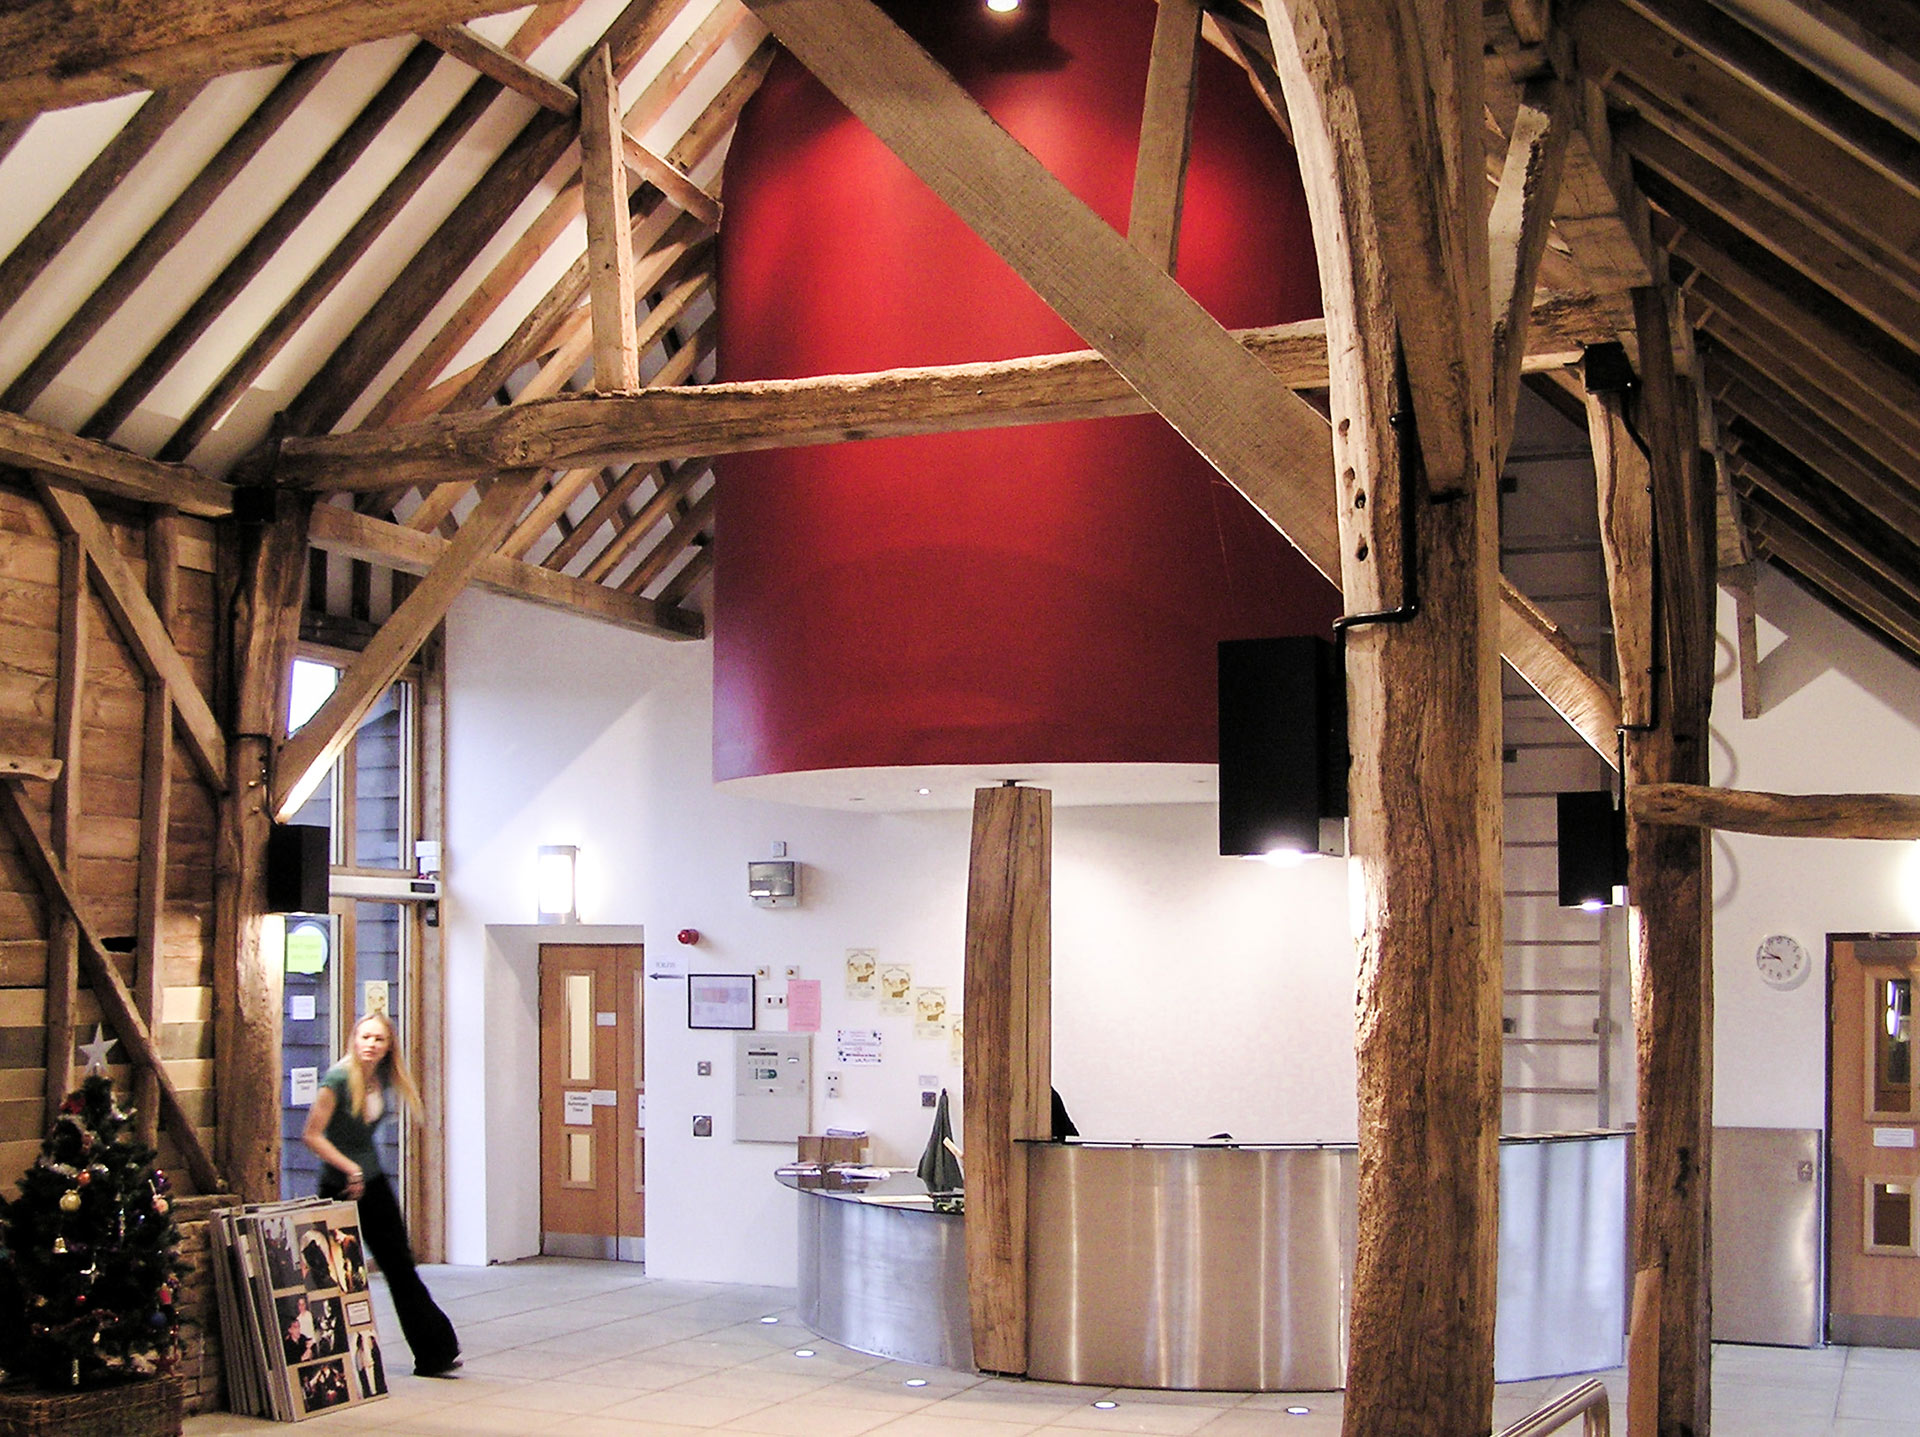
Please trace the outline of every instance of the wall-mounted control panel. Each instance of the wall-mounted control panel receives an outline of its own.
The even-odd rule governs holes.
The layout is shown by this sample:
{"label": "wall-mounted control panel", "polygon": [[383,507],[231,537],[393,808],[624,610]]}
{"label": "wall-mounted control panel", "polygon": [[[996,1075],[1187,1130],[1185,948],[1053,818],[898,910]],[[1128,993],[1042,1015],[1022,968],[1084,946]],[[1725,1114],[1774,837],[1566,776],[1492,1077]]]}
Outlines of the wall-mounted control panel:
{"label": "wall-mounted control panel", "polygon": [[790,1143],[811,1128],[811,1035],[757,1032],[737,1034],[735,1141]]}

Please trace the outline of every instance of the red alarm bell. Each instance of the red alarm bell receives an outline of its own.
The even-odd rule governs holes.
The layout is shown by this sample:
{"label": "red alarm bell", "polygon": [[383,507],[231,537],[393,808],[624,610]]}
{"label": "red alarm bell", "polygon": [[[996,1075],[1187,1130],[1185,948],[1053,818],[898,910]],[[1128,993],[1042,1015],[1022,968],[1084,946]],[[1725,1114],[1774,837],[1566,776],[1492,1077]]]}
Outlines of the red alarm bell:
{"label": "red alarm bell", "polygon": [[695,945],[699,942],[700,938],[699,930],[690,927],[679,930],[677,937],[681,944],[690,946]]}

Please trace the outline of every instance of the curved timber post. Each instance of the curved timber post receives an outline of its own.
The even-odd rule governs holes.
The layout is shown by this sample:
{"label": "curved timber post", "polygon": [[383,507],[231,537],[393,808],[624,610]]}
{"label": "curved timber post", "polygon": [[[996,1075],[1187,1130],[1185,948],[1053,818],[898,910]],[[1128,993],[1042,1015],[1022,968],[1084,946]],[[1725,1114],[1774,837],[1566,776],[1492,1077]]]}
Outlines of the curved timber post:
{"label": "curved timber post", "polygon": [[1291,0],[1267,8],[1315,229],[1328,326],[1343,589],[1348,616],[1364,616],[1345,631],[1352,754],[1349,807],[1360,891],[1358,1248],[1353,1284],[1344,1431],[1369,1437],[1489,1430],[1492,1408],[1501,1032],[1498,588],[1493,349],[1481,124],[1478,3]]}

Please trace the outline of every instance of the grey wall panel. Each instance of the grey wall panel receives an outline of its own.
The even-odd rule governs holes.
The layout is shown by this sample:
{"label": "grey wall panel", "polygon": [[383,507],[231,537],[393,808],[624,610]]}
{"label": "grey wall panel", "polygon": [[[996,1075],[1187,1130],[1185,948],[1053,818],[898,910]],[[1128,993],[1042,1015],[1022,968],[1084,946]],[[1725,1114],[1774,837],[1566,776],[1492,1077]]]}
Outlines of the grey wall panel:
{"label": "grey wall panel", "polygon": [[1712,1338],[1717,1341],[1794,1346],[1821,1346],[1824,1284],[1822,1133],[1816,1129],[1714,1128],[1712,1164]]}

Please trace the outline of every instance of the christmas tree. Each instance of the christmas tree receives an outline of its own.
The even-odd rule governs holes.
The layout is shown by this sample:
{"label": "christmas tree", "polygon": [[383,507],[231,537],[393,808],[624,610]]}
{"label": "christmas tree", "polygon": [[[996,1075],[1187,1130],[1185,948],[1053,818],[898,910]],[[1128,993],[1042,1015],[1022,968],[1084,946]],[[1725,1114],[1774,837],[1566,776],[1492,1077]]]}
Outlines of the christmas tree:
{"label": "christmas tree", "polygon": [[0,1207],[0,1307],[0,1335],[20,1340],[5,1343],[6,1366],[50,1389],[93,1387],[164,1371],[175,1357],[179,1269],[168,1179],[154,1164],[156,1154],[129,1131],[130,1114],[116,1103],[108,1078],[95,1072],[65,1101],[35,1163],[19,1181],[20,1196]]}

